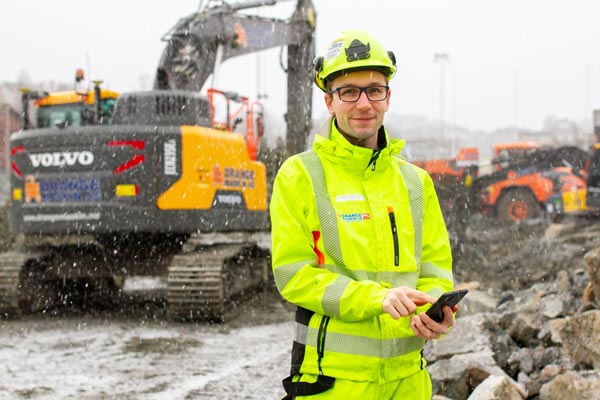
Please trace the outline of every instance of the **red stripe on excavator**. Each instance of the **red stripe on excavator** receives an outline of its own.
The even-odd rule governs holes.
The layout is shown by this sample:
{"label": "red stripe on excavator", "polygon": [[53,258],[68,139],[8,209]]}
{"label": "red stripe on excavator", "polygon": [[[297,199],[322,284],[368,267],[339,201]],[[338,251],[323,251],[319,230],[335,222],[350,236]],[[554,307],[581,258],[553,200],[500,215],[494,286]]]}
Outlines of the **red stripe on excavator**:
{"label": "red stripe on excavator", "polygon": [[[110,147],[124,146],[131,147],[136,150],[143,150],[145,147],[145,142],[141,140],[114,140],[110,141],[106,144]],[[145,156],[140,154],[135,154],[131,159],[115,168],[114,170],[114,174],[120,173],[135,166],[144,162],[145,160]]]}
{"label": "red stripe on excavator", "polygon": [[18,167],[17,166],[15,162],[12,162],[11,165],[12,171],[20,178],[22,178],[22,173]]}
{"label": "red stripe on excavator", "polygon": [[17,146],[11,149],[11,155],[14,156],[18,153],[26,150],[25,146]]}
{"label": "red stripe on excavator", "polygon": [[145,147],[145,142],[141,140],[134,140],[128,141],[122,140],[124,141],[109,141],[108,146],[129,146],[135,149],[139,150],[143,150]]}
{"label": "red stripe on excavator", "polygon": [[[15,161],[11,161],[11,168],[13,172],[17,177],[21,178],[23,177],[22,173],[18,167],[17,166]],[[13,157],[18,153],[26,151],[26,150],[25,146],[17,146],[11,149],[11,156]]]}
{"label": "red stripe on excavator", "polygon": [[130,160],[125,163],[114,169],[114,173],[117,174],[144,162],[145,160],[145,155],[141,155],[137,154],[139,155],[134,155]]}

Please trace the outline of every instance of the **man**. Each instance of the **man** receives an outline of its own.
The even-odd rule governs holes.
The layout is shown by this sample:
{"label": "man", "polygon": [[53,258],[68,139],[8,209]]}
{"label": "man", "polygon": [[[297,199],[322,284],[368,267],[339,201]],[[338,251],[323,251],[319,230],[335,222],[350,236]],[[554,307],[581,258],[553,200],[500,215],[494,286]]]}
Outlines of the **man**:
{"label": "man", "polygon": [[324,57],[315,59],[315,82],[324,93],[324,99],[331,116],[315,137],[313,150],[290,157],[281,167],[275,181],[271,204],[274,278],[283,298],[297,306],[296,318],[297,330],[292,350],[291,376],[283,382],[289,399],[431,399],[431,382],[421,355],[424,343],[448,332],[454,321],[452,310],[445,306],[443,322],[437,323],[422,312],[443,293],[453,289],[450,245],[433,184],[426,172],[398,158],[405,141],[390,139],[383,125],[384,114],[388,110],[391,94],[388,85],[396,70],[394,54],[386,51],[373,37],[362,31],[346,31],[331,43]]}

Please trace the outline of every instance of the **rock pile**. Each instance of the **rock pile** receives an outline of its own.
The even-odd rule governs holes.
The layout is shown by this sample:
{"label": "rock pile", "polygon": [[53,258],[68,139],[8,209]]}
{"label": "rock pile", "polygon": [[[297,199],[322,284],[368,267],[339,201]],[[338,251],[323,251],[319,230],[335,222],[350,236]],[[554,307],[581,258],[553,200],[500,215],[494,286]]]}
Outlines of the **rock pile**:
{"label": "rock pile", "polygon": [[[455,328],[444,338],[427,343],[424,354],[432,377],[435,400],[539,399],[543,400],[600,399],[600,311],[596,303],[584,302],[583,294],[590,281],[584,261],[597,262],[600,258],[591,256],[600,251],[600,221],[584,222],[580,220],[566,225],[540,228],[523,227],[517,228],[519,235],[509,235],[508,230],[490,232],[489,241],[484,245],[481,232],[473,236],[477,241],[477,255],[473,247],[458,255],[455,265],[461,278],[477,277],[480,282],[466,282],[459,285],[470,289],[468,296],[462,301]],[[474,253],[477,261],[485,260],[488,265],[472,265]]]}

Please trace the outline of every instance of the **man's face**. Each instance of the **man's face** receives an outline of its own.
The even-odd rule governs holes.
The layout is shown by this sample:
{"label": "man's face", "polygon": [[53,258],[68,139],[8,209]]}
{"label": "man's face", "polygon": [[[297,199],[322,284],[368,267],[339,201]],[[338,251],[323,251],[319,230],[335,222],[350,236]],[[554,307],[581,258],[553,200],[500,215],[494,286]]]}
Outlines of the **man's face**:
{"label": "man's face", "polygon": [[338,129],[351,143],[358,146],[377,149],[377,132],[383,123],[384,115],[389,108],[390,92],[385,100],[377,101],[370,101],[364,91],[356,102],[345,102],[341,100],[336,89],[346,87],[358,87],[358,88],[387,85],[386,76],[380,72],[376,71],[363,70],[344,74],[334,79],[328,86],[330,93],[325,93],[325,101],[330,114],[336,117]]}

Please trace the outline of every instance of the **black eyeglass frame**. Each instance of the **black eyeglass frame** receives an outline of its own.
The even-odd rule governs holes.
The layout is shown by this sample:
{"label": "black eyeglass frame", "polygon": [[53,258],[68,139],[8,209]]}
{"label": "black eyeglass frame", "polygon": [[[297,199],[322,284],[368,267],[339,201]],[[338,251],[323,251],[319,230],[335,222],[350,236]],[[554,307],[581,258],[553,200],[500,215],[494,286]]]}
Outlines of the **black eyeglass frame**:
{"label": "black eyeglass frame", "polygon": [[[387,99],[389,95],[389,85],[374,85],[372,86],[363,87],[351,86],[344,86],[334,89],[330,90],[328,93],[332,96],[334,92],[338,92],[338,97],[342,102],[353,103],[358,101],[364,92],[369,101],[383,101]],[[343,100],[341,96],[341,89],[358,89],[359,93],[356,100]],[[385,88],[385,97],[381,99],[372,100],[369,96],[367,90],[374,88]]]}

